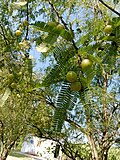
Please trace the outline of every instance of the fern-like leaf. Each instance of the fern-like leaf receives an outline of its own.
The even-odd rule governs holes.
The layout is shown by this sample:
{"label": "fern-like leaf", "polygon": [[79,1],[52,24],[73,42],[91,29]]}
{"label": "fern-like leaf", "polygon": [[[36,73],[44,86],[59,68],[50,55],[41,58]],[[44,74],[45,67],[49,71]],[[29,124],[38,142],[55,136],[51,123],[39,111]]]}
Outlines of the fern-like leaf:
{"label": "fern-like leaf", "polygon": [[[70,68],[69,65],[70,67],[69,63],[71,62],[68,62],[70,58],[74,56],[75,54],[75,50],[70,46],[72,45],[68,44],[62,43],[64,44],[59,44],[50,52],[53,52],[56,62],[56,63],[51,70],[48,71],[50,72],[48,72],[46,77],[44,78],[43,85],[48,86],[52,84],[53,84],[64,81],[65,80],[65,76],[68,71],[69,71]],[[71,67],[75,67],[73,66],[71,65]]]}
{"label": "fern-like leaf", "polygon": [[74,56],[75,55],[75,51],[72,45],[71,47],[71,44],[61,43],[63,44],[58,44],[53,50],[53,52],[55,59],[56,60],[58,64],[62,65],[68,62],[68,60]]}
{"label": "fern-like leaf", "polygon": [[67,111],[72,110],[74,107],[77,101],[77,99],[76,92],[70,90],[70,84],[66,82],[65,81],[62,85],[61,89],[58,96],[56,104],[56,107],[53,119],[53,126],[55,130],[56,131],[60,132],[61,130],[67,115]]}
{"label": "fern-like leaf", "polygon": [[54,67],[49,71],[47,75],[44,79],[43,82],[43,86],[50,86],[51,84],[55,84],[59,82],[63,81],[63,78],[59,76],[60,73],[63,68],[61,67],[63,66],[58,65],[54,65]]}
{"label": "fern-like leaf", "polygon": [[73,47],[72,48],[70,44],[67,45],[63,43],[64,44],[60,44],[55,47],[51,52],[53,52],[55,59],[57,63],[55,64],[51,70],[49,70],[46,76],[43,81],[43,85],[48,86],[52,84],[53,84],[64,81],[65,80],[65,76],[68,69],[69,59],[75,55],[75,51]]}

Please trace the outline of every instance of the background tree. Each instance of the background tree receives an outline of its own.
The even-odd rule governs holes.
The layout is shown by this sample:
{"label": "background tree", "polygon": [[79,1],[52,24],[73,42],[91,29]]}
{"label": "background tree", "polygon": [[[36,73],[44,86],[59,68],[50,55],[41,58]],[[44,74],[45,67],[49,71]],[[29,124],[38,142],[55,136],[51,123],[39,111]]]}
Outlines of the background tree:
{"label": "background tree", "polygon": [[[0,25],[0,149],[0,156],[1,160],[5,160],[7,157],[10,151],[20,139],[20,138],[24,138],[27,134],[31,132],[31,128],[32,122],[36,119],[35,123],[41,123],[41,127],[45,126],[49,119],[48,114],[50,110],[46,109],[43,110],[43,106],[45,106],[43,98],[40,91],[34,91],[35,87],[40,84],[40,77],[33,72],[34,60],[30,58],[29,53],[30,53],[31,43],[28,39],[28,4],[25,2],[17,2],[19,3],[9,1],[8,2],[1,1],[0,3],[2,12],[0,15],[1,20]],[[42,119],[44,115],[47,119]],[[25,18],[23,16],[25,12]],[[14,8],[17,7],[17,11],[16,8]],[[16,9],[16,14],[15,12]],[[21,14],[22,11],[22,16]]]}

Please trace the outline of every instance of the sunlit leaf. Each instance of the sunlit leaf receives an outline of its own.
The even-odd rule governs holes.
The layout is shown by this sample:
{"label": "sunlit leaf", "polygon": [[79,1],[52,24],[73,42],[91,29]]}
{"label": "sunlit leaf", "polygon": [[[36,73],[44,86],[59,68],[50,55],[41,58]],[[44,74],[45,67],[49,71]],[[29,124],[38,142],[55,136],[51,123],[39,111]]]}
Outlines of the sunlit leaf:
{"label": "sunlit leaf", "polygon": [[27,1],[20,1],[12,3],[17,6],[23,6],[27,4]]}
{"label": "sunlit leaf", "polygon": [[8,98],[11,93],[11,90],[8,88],[6,89],[4,94],[0,100],[0,106],[2,107],[5,103],[5,102]]}
{"label": "sunlit leaf", "polygon": [[45,42],[51,45],[55,43],[53,42],[56,42],[58,37],[58,35],[49,34],[44,40]]}
{"label": "sunlit leaf", "polygon": [[36,47],[36,50],[39,52],[43,52],[43,53],[48,51],[50,49],[48,48],[46,43],[41,43],[40,45]]}

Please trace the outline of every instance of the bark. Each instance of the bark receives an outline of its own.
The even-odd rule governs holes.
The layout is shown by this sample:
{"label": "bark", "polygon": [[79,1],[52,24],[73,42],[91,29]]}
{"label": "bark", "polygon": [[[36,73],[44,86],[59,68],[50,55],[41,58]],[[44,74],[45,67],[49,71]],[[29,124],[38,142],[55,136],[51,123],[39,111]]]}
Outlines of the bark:
{"label": "bark", "polygon": [[8,151],[9,153],[8,149],[4,149],[4,151],[1,156],[0,160],[6,160],[8,155]]}
{"label": "bark", "polygon": [[108,160],[108,149],[104,154],[104,160]]}
{"label": "bark", "polygon": [[[107,146],[108,132],[108,126],[103,124],[104,128],[103,135],[100,146],[100,153],[99,157],[100,155],[99,159],[102,160],[107,160],[108,155],[107,152],[108,148],[107,150]],[[108,106],[107,105],[107,101],[106,97],[104,97],[103,102],[103,117],[104,115],[103,119],[103,123],[107,124],[108,122],[108,117],[107,112]],[[108,75],[109,74],[105,73],[104,78],[104,84],[103,88],[104,86],[103,93],[104,94],[108,93],[107,92],[108,80]]]}
{"label": "bark", "polygon": [[99,159],[102,160],[108,160],[108,152],[110,148],[110,146],[105,148],[103,147],[101,147],[100,151],[100,155]]}
{"label": "bark", "polygon": [[3,151],[1,155],[0,160],[6,160],[9,153],[9,152],[14,145],[16,141],[16,139],[14,142],[13,140],[7,148],[5,147],[4,146]]}
{"label": "bark", "polygon": [[108,160],[108,150],[106,151],[102,150],[100,153],[100,160]]}
{"label": "bark", "polygon": [[93,135],[88,135],[88,139],[92,153],[92,160],[98,160],[98,154],[96,145],[92,136]]}
{"label": "bark", "polygon": [[100,160],[103,160],[104,156],[104,151],[105,150],[101,149],[100,154]]}

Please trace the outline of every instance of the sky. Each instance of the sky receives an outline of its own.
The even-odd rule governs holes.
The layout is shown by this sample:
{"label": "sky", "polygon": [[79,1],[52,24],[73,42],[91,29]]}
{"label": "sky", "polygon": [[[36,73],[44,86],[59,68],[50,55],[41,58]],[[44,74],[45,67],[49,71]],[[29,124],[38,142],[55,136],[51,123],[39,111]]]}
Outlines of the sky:
{"label": "sky", "polygon": [[35,59],[36,64],[34,68],[34,72],[35,70],[40,71],[38,70],[42,69],[42,73],[44,69],[49,66],[49,58],[45,58],[47,59],[43,62],[40,61],[40,55],[44,53],[39,52],[36,50],[36,46],[34,44],[32,47],[32,51],[31,49],[30,54],[33,58],[34,59]]}

